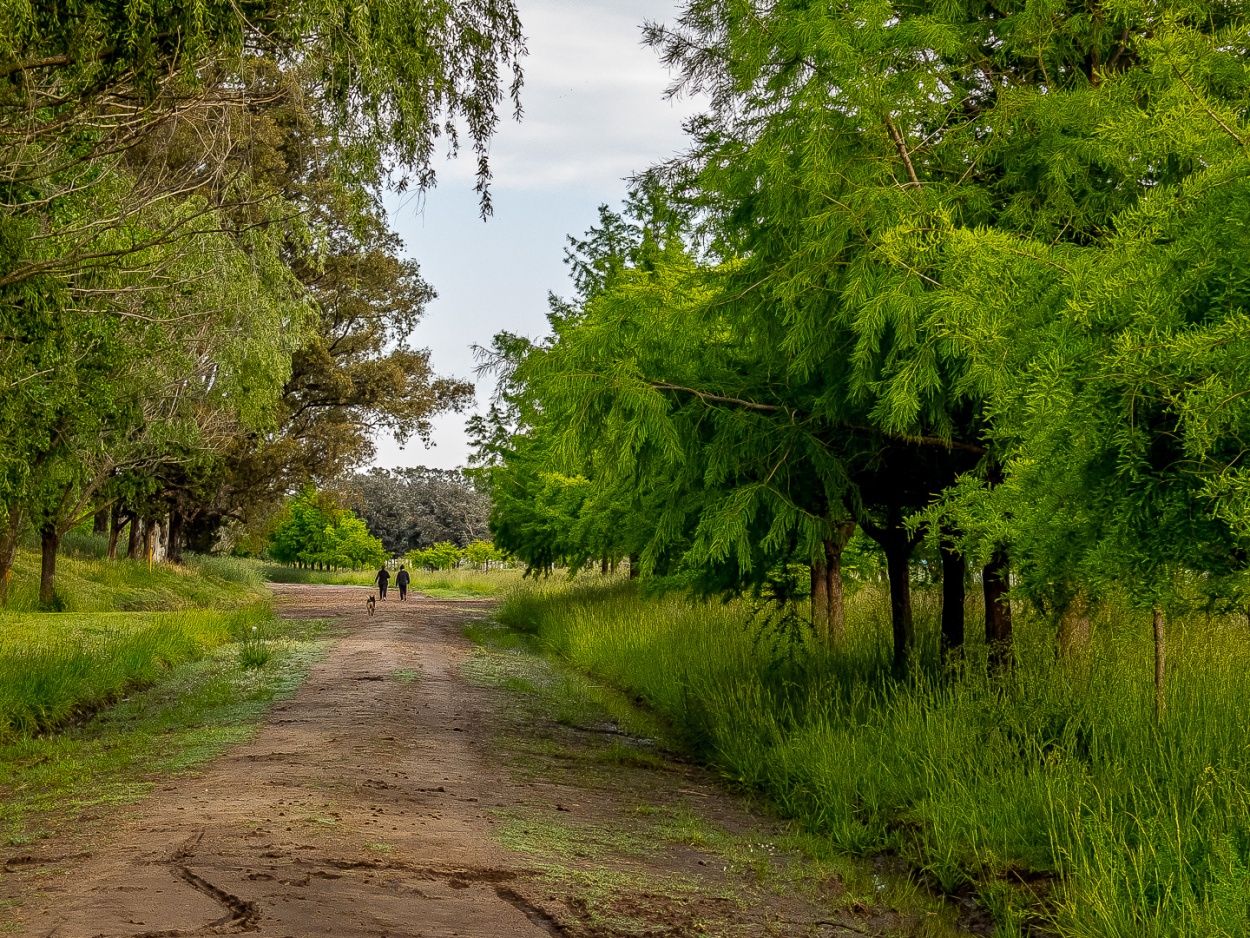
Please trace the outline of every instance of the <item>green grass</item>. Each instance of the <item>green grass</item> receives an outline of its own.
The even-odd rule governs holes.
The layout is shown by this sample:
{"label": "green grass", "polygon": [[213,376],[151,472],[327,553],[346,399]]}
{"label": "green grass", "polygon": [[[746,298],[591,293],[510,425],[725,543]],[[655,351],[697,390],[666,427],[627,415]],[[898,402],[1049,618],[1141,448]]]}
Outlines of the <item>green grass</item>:
{"label": "green grass", "polygon": [[[1110,609],[1096,626],[1093,648],[1079,665],[1056,662],[1051,631],[1042,622],[1017,616],[1020,663],[1008,680],[992,683],[985,678],[984,649],[973,643],[962,680],[945,678],[930,666],[903,683],[889,678],[887,605],[876,589],[862,589],[850,599],[848,647],[838,655],[767,629],[740,604],[693,606],[676,598],[645,602],[628,586],[547,584],[516,591],[503,604],[501,620],[529,632],[569,662],[646,701],[676,729],[684,746],[742,787],[762,793],[805,829],[850,854],[897,853],[946,892],[972,890],[996,918],[1000,935],[1014,935],[1030,922],[1075,938],[1245,935],[1250,901],[1250,637],[1243,620],[1175,622],[1169,641],[1169,709],[1161,727],[1151,719],[1151,649],[1147,615]],[[916,611],[925,657],[932,660],[937,632],[937,602],[921,592]],[[969,624],[977,623],[977,604],[969,603]]]}
{"label": "green grass", "polygon": [[17,736],[51,732],[125,695],[128,691],[150,685],[171,669],[193,660],[272,618],[266,605],[228,612],[196,610],[169,613],[25,614],[0,614],[0,742]]}
{"label": "green grass", "polygon": [[[231,608],[253,603],[265,594],[264,583],[252,564],[231,558],[188,556],[182,566],[156,562],[150,571],[146,561],[120,559],[111,562],[104,559],[104,541],[91,535],[67,535],[57,563],[56,588],[58,612],[149,611],[198,608]],[[36,550],[26,549],[19,552],[10,579],[7,613],[39,611],[40,556]]]}
{"label": "green grass", "polygon": [[[515,588],[522,581],[523,569],[496,569],[487,572],[470,569],[458,569],[447,571],[410,570],[411,580],[409,589],[438,598],[471,598],[500,596]],[[320,571],[290,567],[276,564],[260,564],[253,561],[261,576],[270,582],[283,583],[371,586],[377,571]],[[391,570],[390,592],[397,594],[393,579],[395,570]]]}
{"label": "green grass", "polygon": [[132,803],[150,791],[155,778],[184,775],[234,744],[247,740],[272,701],[291,695],[327,646],[322,623],[272,619],[266,626],[270,659],[262,668],[243,668],[237,641],[227,642],[202,657],[174,666],[146,690],[136,691],[84,721],[56,734],[12,737],[0,742],[0,839],[13,846],[52,835],[60,825],[106,815],[121,805]]}

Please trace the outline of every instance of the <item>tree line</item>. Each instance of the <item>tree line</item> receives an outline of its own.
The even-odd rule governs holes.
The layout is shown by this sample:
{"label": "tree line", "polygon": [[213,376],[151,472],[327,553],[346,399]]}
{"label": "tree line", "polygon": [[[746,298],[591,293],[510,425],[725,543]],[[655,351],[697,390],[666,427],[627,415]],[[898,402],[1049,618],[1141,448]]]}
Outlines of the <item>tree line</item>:
{"label": "tree line", "polygon": [[426,436],[431,416],[469,400],[469,384],[433,374],[427,352],[408,343],[432,291],[386,222],[383,190],[430,186],[436,151],[472,150],[484,215],[490,211],[487,143],[505,109],[518,98],[523,40],[513,0],[473,0],[433,5],[404,0],[368,4],[206,0],[192,2],[35,4],[0,0],[0,538],[0,601],[4,596],[18,543],[32,531],[42,547],[41,601],[51,603],[61,536],[92,514],[109,533],[111,555],[124,535],[131,555],[165,539],[175,561],[184,546],[208,550],[222,526],[269,514],[306,482],[334,478],[372,456],[371,433]]}
{"label": "tree line", "polygon": [[966,636],[964,589],[978,580],[985,599],[984,633],[996,668],[1011,664],[1011,595],[1051,616],[1062,651],[1075,654],[1087,641],[1091,611],[1114,590],[1154,613],[1159,712],[1164,708],[1165,610],[1197,602],[1214,611],[1245,607],[1250,540],[1250,334],[1246,218],[1250,218],[1250,19],[1245,3],[844,3],[687,1],[674,27],[648,26],[647,39],[676,74],[673,93],[700,92],[711,102],[689,125],[688,151],[639,175],[623,212],[601,208],[599,223],[568,249],[577,295],[552,302],[548,340],[500,334],[485,356],[501,377],[498,404],[475,424],[481,470],[490,481],[496,542],[536,568],[630,556],[653,578],[706,595],[784,590],[787,564],[806,565],[814,627],[835,646],[844,636],[842,554],[855,531],[877,543],[888,569],[895,669],[914,665],[910,563],[921,542],[941,560],[943,656],[957,659]]}

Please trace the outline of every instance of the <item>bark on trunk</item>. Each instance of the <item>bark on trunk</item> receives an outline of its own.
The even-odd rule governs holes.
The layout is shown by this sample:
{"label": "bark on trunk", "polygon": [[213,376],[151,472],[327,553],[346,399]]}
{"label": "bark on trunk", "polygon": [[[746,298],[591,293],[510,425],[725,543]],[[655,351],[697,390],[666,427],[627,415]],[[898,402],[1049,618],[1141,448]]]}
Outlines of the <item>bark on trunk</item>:
{"label": "bark on trunk", "polygon": [[829,633],[832,643],[839,647],[844,644],[846,635],[846,620],[844,600],[844,588],[841,567],[841,558],[849,535],[839,541],[825,541],[828,604],[829,608]]}
{"label": "bark on trunk", "polygon": [[39,601],[45,608],[53,605],[55,598],[55,581],[57,553],[59,547],[60,535],[55,524],[49,523],[40,528],[41,544],[41,571]]}
{"label": "bark on trunk", "polygon": [[151,564],[152,557],[154,546],[155,522],[150,519],[144,519],[142,523],[142,560]]}
{"label": "bark on trunk", "polygon": [[608,575],[609,561],[606,555],[601,558],[601,575]]}
{"label": "bark on trunk", "polygon": [[638,579],[640,575],[640,556],[636,553],[629,554],[629,580]]}
{"label": "bark on trunk", "polygon": [[914,643],[914,628],[910,590],[910,561],[912,546],[906,538],[901,537],[885,545],[890,591],[892,625],[894,643],[893,664],[895,672],[901,674],[906,672],[912,656]]}
{"label": "bark on trunk", "polygon": [[827,641],[829,637],[830,625],[829,582],[826,558],[822,555],[810,567],[811,601],[811,619],[814,634],[820,639]]}
{"label": "bark on trunk", "polygon": [[167,551],[167,559],[172,563],[181,565],[183,560],[182,556],[184,543],[184,517],[181,511],[174,509],[170,514],[169,519]]}
{"label": "bark on trunk", "polygon": [[940,546],[943,586],[943,599],[941,621],[941,654],[944,663],[951,663],[960,657],[965,638],[965,592],[966,560],[943,542]]}
{"label": "bark on trunk", "polygon": [[1160,607],[1155,606],[1153,610],[1153,626],[1155,659],[1154,682],[1154,709],[1156,721],[1161,721],[1164,715],[1166,707],[1166,689],[1165,680],[1166,676],[1165,661],[1165,620],[1163,612]]}
{"label": "bark on trunk", "polygon": [[93,534],[100,535],[107,533],[109,522],[109,508],[103,508],[96,512],[93,519]]}
{"label": "bark on trunk", "polygon": [[7,606],[8,592],[8,587],[24,517],[21,509],[15,506],[10,509],[3,537],[0,541],[0,606]]}
{"label": "bark on trunk", "polygon": [[985,633],[991,672],[998,672],[1011,665],[1013,653],[1012,644],[1012,622],[1010,605],[1007,596],[1009,585],[1009,566],[1006,552],[1000,549],[996,551],[982,573],[985,607]]}
{"label": "bark on trunk", "polygon": [[1089,602],[1084,594],[1078,592],[1060,613],[1058,636],[1059,654],[1062,659],[1070,659],[1081,656],[1089,647],[1091,624]]}
{"label": "bark on trunk", "polygon": [[110,514],[110,523],[107,556],[108,560],[112,561],[116,560],[118,541],[121,527],[123,523],[120,516],[120,507],[116,502],[112,508]]}
{"label": "bark on trunk", "polygon": [[129,527],[128,536],[127,553],[126,555],[128,559],[137,559],[140,547],[140,521],[136,514],[130,513],[128,520]]}

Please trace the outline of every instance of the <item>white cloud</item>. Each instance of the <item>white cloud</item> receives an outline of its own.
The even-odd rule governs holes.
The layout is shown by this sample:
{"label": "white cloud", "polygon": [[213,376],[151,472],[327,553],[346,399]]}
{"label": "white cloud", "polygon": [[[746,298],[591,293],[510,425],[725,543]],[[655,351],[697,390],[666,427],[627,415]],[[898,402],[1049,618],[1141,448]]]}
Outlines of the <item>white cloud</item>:
{"label": "white cloud", "polygon": [[[503,123],[491,147],[495,215],[485,223],[477,219],[472,160],[462,159],[440,166],[440,186],[428,195],[418,215],[418,199],[392,200],[392,221],[438,294],[413,341],[429,348],[437,371],[471,378],[473,344],[485,345],[501,329],[534,336],[546,331],[547,292],[568,293],[570,288],[562,262],[565,235],[582,233],[595,222],[598,203],[618,203],[625,194],[623,179],[683,149],[682,122],[697,109],[697,102],[665,100],[664,93],[671,79],[652,50],[640,44],[643,20],[672,21],[678,6],[673,0],[518,0],[530,52],[525,64],[524,121]],[[415,444],[402,451],[389,439],[378,439],[377,465],[463,466],[468,454],[462,415],[444,415],[435,420],[433,451]],[[489,398],[489,387],[479,386],[479,405]]]}

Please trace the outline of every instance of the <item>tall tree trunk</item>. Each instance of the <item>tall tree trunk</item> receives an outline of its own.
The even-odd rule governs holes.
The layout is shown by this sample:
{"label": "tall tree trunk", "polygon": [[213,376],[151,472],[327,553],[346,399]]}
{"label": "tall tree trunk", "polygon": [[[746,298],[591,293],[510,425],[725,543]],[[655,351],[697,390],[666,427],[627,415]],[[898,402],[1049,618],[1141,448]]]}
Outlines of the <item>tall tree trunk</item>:
{"label": "tall tree trunk", "polygon": [[57,554],[61,537],[60,533],[54,523],[44,523],[40,530],[41,544],[41,571],[39,601],[42,606],[49,607],[53,605],[55,598],[55,581]]}
{"label": "tall tree trunk", "polygon": [[906,672],[910,663],[914,646],[914,628],[910,589],[910,559],[912,552],[912,545],[906,537],[901,535],[891,539],[884,545],[889,579],[893,636],[893,666],[896,673],[901,674]]}
{"label": "tall tree trunk", "polygon": [[117,548],[121,525],[120,507],[119,503],[115,502],[112,507],[110,513],[110,519],[108,543],[107,558],[111,561],[116,560]]}
{"label": "tall tree trunk", "polygon": [[963,556],[957,552],[943,539],[940,543],[940,556],[942,569],[943,595],[941,622],[941,654],[944,663],[953,663],[961,656],[965,637],[965,594],[966,562]]}
{"label": "tall tree trunk", "polygon": [[1154,681],[1154,709],[1156,721],[1161,721],[1164,715],[1166,707],[1165,628],[1165,621],[1164,614],[1160,607],[1156,605],[1153,609],[1153,627],[1155,660]]}
{"label": "tall tree trunk", "polygon": [[1088,599],[1084,592],[1077,592],[1060,613],[1058,635],[1058,649],[1061,659],[1070,659],[1080,656],[1088,649],[1091,629],[1090,608]]}
{"label": "tall tree trunk", "polygon": [[827,642],[829,638],[830,614],[827,561],[822,548],[822,553],[810,566],[811,606],[811,619],[813,631],[819,640]]}
{"label": "tall tree trunk", "polygon": [[93,520],[93,534],[100,535],[107,533],[108,529],[110,512],[108,508],[103,508],[95,513]]}
{"label": "tall tree trunk", "polygon": [[176,508],[171,511],[169,518],[167,549],[167,559],[172,563],[181,565],[183,560],[184,534],[184,517],[181,511]]}
{"label": "tall tree trunk", "polygon": [[854,521],[835,524],[833,537],[823,541],[823,555],[811,566],[812,586],[812,620],[815,632],[831,646],[840,647],[845,642],[846,622],[841,559],[846,546],[854,532],[856,525]]}
{"label": "tall tree trunk", "polygon": [[1007,596],[1009,585],[1009,565],[1006,552],[999,548],[992,556],[989,564],[983,568],[982,574],[985,606],[985,635],[991,672],[1000,672],[1011,664],[1013,654],[1012,643],[1012,622],[1010,605]]}
{"label": "tall tree trunk", "polygon": [[603,555],[601,559],[600,571],[602,575],[606,576],[608,574],[609,562],[607,555]]}
{"label": "tall tree trunk", "polygon": [[0,543],[0,607],[7,605],[8,593],[8,587],[17,547],[23,524],[24,516],[21,507],[13,506],[9,509],[7,522]]}
{"label": "tall tree trunk", "polygon": [[127,559],[137,559],[140,547],[140,523],[138,515],[134,512],[130,512],[128,518],[129,529],[128,534],[127,553],[126,555]]}
{"label": "tall tree trunk", "polygon": [[640,555],[632,552],[629,556],[629,580],[638,579],[640,575]]}
{"label": "tall tree trunk", "polygon": [[151,560],[154,547],[155,523],[153,519],[144,519],[142,523],[142,560],[151,563]]}

